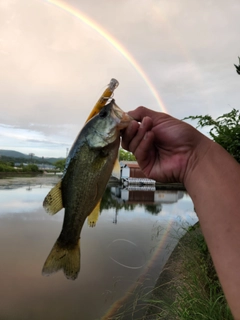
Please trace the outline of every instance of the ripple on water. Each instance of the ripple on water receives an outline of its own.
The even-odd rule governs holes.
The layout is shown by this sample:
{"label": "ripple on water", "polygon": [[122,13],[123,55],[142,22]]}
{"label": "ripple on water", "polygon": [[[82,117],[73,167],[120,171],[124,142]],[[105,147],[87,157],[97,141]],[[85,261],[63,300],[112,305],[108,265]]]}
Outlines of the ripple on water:
{"label": "ripple on water", "polygon": [[145,265],[146,261],[146,257],[142,249],[133,242],[127,239],[115,239],[110,243],[108,247],[109,251],[109,255],[110,259],[119,265],[125,268],[132,269],[140,269]]}

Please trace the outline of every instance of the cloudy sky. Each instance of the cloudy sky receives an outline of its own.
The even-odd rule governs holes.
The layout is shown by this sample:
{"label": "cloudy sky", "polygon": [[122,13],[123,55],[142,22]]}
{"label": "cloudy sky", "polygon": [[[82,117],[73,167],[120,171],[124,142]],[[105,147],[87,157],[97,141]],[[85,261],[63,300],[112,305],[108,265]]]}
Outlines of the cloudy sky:
{"label": "cloudy sky", "polygon": [[[201,1],[197,0],[100,0],[67,0],[63,1],[29,0],[0,0],[0,6],[0,149],[11,149],[26,153],[32,152],[39,156],[65,156],[93,106],[100,96],[111,78],[115,78],[121,83],[115,92],[115,100],[121,108],[128,111],[142,105],[155,110],[165,111],[179,119],[189,115],[209,114],[215,117],[240,106],[240,76],[236,73],[233,63],[237,64],[240,53],[240,0]],[[88,25],[85,21],[90,21],[95,28]]]}

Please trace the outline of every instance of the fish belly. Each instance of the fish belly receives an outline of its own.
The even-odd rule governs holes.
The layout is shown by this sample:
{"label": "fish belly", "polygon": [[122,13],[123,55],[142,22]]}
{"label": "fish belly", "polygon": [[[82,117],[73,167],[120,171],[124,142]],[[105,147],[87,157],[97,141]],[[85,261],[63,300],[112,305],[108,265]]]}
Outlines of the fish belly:
{"label": "fish belly", "polygon": [[62,188],[63,204],[65,208],[65,213],[62,231],[60,237],[61,240],[66,243],[75,243],[79,238],[80,233],[87,216],[92,212],[99,202],[103,195],[108,182],[115,162],[118,155],[119,142],[118,140],[103,150],[95,150],[90,148],[86,145],[84,145],[80,148],[75,157],[71,161],[62,182]]}

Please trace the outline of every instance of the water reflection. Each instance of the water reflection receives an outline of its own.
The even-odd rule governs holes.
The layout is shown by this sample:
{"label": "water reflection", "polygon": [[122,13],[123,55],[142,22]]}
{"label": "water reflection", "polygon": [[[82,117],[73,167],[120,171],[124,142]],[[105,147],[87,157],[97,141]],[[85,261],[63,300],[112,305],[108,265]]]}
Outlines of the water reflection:
{"label": "water reflection", "polygon": [[52,318],[63,319],[110,319],[115,312],[121,312],[121,305],[126,305],[132,292],[136,292],[137,287],[145,285],[149,287],[153,286],[163,266],[176,243],[181,231],[180,227],[182,223],[194,223],[196,218],[190,198],[182,192],[175,192],[145,191],[142,195],[143,190],[139,190],[132,194],[132,190],[123,190],[114,186],[107,189],[101,205],[100,215],[97,220],[95,228],[89,228],[86,222],[83,228],[81,238],[81,269],[78,279],[74,282],[70,282],[64,278],[62,272],[57,273],[51,277],[42,277],[41,272],[42,265],[61,229],[63,218],[63,210],[54,216],[48,216],[42,208],[42,201],[56,180],[40,178],[36,180],[0,180],[0,233],[1,271],[0,275],[1,291],[0,319],[48,319]]}

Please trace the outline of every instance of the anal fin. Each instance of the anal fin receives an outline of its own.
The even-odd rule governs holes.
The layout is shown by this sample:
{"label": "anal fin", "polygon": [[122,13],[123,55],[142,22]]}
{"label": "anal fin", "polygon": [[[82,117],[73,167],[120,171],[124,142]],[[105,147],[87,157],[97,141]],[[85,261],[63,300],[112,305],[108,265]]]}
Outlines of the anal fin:
{"label": "anal fin", "polygon": [[100,211],[100,207],[101,199],[97,204],[93,211],[91,213],[88,217],[87,222],[89,227],[95,227],[99,216]]}

